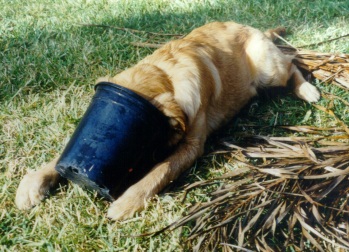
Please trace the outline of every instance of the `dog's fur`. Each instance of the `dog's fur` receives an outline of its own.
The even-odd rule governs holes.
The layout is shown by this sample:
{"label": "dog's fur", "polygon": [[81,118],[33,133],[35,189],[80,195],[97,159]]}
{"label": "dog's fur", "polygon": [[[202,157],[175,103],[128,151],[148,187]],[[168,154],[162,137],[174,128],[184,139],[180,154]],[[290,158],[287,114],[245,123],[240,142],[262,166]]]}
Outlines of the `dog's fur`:
{"label": "dog's fur", "polygon": [[[174,180],[198,158],[203,152],[204,144],[208,135],[234,116],[250,99],[256,95],[258,88],[281,86],[286,86],[288,80],[292,80],[293,90],[298,97],[308,102],[316,102],[320,97],[318,90],[304,79],[300,72],[292,62],[292,58],[283,54],[273,43],[274,32],[279,34],[285,31],[280,28],[263,33],[253,28],[232,22],[214,22],[196,29],[182,39],[170,42],[150,55],[131,68],[111,78],[106,77],[99,80],[116,83],[132,90],[150,101],[167,116],[174,130],[170,143],[175,146],[175,151],[163,162],[158,164],[141,180],[127,189],[109,208],[108,217],[115,220],[119,220],[131,217],[137,211],[144,207],[146,200],[153,196]],[[49,190],[57,186],[60,177],[54,168],[57,158],[40,170],[26,175],[20,183],[16,197],[16,203],[19,209],[26,209],[38,204]]]}

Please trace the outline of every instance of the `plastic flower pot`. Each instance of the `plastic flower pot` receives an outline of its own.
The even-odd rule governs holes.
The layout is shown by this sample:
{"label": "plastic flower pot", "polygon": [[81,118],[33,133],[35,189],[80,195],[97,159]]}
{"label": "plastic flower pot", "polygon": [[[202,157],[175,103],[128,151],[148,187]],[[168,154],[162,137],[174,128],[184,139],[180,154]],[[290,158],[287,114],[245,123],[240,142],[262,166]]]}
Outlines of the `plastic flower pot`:
{"label": "plastic flower pot", "polygon": [[56,170],[64,177],[85,188],[97,191],[100,195],[109,200],[114,200],[117,196],[147,173],[155,164],[163,160],[169,152],[167,145],[170,128],[167,117],[148,101],[130,90],[112,83],[103,82],[96,85],[96,92],[88,108],[62,154],[56,166]]}

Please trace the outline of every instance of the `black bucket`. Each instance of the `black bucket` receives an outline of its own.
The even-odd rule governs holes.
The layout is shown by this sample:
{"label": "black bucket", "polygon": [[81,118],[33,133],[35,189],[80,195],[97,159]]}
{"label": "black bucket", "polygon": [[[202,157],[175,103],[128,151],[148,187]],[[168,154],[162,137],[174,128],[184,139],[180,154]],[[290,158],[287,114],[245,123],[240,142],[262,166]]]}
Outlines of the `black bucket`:
{"label": "black bucket", "polygon": [[168,118],[147,100],[130,90],[115,84],[106,82],[102,82],[96,85],[96,92],[88,108],[61,156],[56,166],[56,170],[64,177],[85,188],[97,191],[100,195],[109,200],[113,200],[132,184],[136,182],[143,176],[157,163],[163,160],[169,152],[167,144],[170,131]]}

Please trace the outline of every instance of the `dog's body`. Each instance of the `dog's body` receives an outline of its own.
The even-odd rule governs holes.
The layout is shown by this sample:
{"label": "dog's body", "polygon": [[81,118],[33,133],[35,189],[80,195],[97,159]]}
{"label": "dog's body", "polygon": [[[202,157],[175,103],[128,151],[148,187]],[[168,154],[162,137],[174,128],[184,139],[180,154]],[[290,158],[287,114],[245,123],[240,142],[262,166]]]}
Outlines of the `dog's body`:
{"label": "dog's body", "polygon": [[[117,220],[128,218],[144,206],[146,199],[153,196],[174,180],[202,154],[205,141],[209,134],[235,115],[251,98],[257,94],[257,89],[263,87],[286,86],[288,80],[292,78],[295,95],[308,102],[316,102],[321,96],[316,88],[304,80],[300,72],[292,62],[292,58],[283,54],[271,41],[274,37],[273,32],[281,33],[282,29],[270,30],[264,33],[256,29],[231,22],[221,23],[216,22],[208,24],[192,31],[189,35],[182,39],[170,42],[141,61],[136,65],[112,78],[104,78],[100,79],[119,84],[136,92],[151,102],[167,116],[174,130],[169,143],[175,147],[174,152],[163,162],[156,165],[146,176],[126,190],[117,200],[113,202],[108,212],[108,217]],[[54,169],[57,158],[40,170],[25,176],[18,188],[16,199],[17,206],[23,210],[39,203],[50,189],[58,184],[60,177]]]}

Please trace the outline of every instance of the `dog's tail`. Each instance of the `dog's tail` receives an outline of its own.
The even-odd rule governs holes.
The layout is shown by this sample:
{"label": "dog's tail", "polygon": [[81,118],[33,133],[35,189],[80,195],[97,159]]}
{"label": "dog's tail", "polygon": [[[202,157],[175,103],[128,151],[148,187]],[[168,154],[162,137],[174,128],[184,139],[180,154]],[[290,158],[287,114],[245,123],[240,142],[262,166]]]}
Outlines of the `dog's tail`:
{"label": "dog's tail", "polygon": [[282,37],[284,37],[286,34],[286,28],[284,27],[278,27],[274,29],[270,29],[264,32],[264,33],[267,37],[273,41],[274,41],[278,38],[277,34],[278,35]]}

